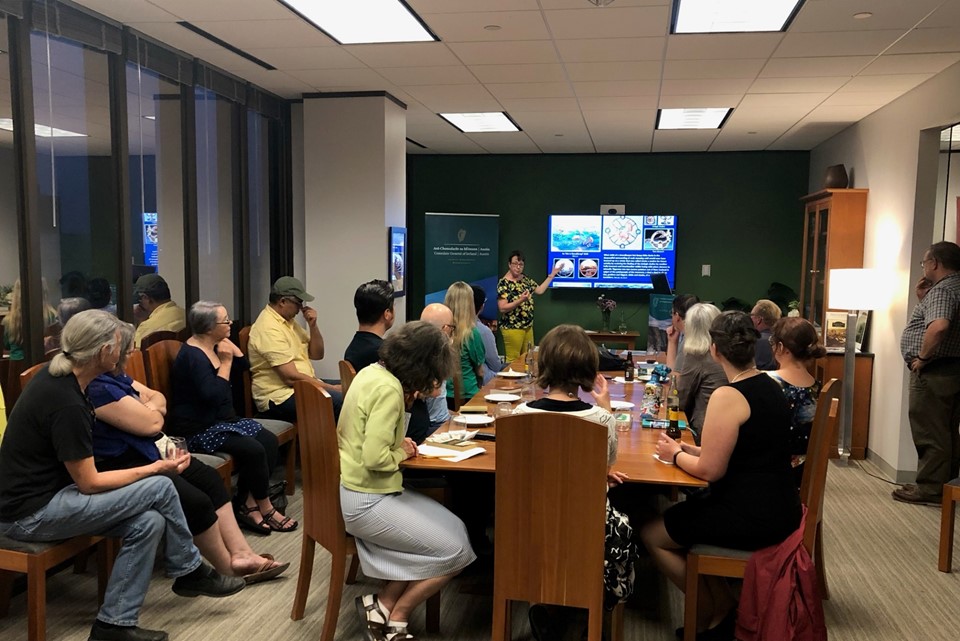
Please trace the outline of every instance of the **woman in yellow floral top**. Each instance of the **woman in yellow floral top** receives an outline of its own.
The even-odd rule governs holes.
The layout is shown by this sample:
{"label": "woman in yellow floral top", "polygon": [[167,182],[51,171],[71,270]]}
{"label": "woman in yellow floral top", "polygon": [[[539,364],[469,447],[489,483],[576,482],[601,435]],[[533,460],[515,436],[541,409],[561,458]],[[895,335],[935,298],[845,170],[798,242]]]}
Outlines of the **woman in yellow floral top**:
{"label": "woman in yellow floral top", "polygon": [[520,250],[513,250],[509,255],[507,272],[499,281],[497,286],[498,306],[501,316],[499,325],[504,342],[505,357],[508,363],[518,358],[527,344],[533,342],[533,317],[534,307],[533,294],[543,294],[560,269],[557,265],[541,284],[524,274],[525,256]]}

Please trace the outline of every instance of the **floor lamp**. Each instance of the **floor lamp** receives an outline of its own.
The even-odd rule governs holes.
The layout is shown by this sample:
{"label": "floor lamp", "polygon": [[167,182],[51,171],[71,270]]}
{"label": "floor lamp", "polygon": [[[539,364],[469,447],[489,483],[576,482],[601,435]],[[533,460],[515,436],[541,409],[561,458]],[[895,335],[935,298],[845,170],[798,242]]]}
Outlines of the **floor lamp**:
{"label": "floor lamp", "polygon": [[829,276],[828,309],[846,310],[847,314],[842,393],[840,434],[838,439],[840,460],[840,464],[847,464],[851,453],[852,437],[852,421],[854,398],[854,384],[857,320],[860,311],[871,310],[877,306],[877,274],[875,269],[830,269]]}

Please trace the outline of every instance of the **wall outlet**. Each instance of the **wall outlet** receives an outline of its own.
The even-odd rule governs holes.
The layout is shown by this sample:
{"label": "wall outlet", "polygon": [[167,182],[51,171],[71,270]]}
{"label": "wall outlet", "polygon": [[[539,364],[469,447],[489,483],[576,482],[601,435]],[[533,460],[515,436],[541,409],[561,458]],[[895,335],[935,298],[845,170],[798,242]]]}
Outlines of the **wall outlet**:
{"label": "wall outlet", "polygon": [[703,277],[707,277],[711,276],[711,265],[707,264],[703,264],[701,268],[701,274]]}

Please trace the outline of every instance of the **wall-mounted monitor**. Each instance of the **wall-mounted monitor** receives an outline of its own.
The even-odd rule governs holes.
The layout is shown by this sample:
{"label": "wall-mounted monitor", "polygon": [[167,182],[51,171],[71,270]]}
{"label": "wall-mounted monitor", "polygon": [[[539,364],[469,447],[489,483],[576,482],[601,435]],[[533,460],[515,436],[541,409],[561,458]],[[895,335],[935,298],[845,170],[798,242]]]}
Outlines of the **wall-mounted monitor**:
{"label": "wall-mounted monitor", "polygon": [[665,274],[671,290],[675,284],[677,215],[571,215],[565,214],[549,216],[548,271],[559,265],[559,271],[550,286],[556,288],[590,288],[605,289],[620,288],[653,290],[651,278],[654,274]]}

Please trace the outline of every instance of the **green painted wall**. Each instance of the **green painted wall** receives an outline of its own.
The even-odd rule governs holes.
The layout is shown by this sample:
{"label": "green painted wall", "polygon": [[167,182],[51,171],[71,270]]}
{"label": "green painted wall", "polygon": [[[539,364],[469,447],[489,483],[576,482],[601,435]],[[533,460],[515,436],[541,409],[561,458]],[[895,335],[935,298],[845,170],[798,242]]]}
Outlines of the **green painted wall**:
{"label": "green painted wall", "polygon": [[[679,216],[676,291],[695,293],[704,300],[721,301],[733,296],[751,301],[764,297],[771,282],[777,281],[799,290],[802,244],[802,210],[798,199],[807,192],[809,156],[808,152],[734,152],[714,153],[559,155],[408,156],[407,175],[409,266],[410,283],[407,300],[407,318],[418,318],[424,302],[424,212],[499,213],[501,272],[506,272],[506,257],[514,247],[526,253],[526,272],[539,282],[546,271],[547,216],[556,213],[598,213],[601,204],[625,204],[627,214],[674,214]],[[538,337],[557,324],[567,321],[598,329],[601,317],[594,303],[598,291],[550,290],[536,299],[535,333]],[[613,290],[606,292],[619,303],[612,322],[615,327],[623,310],[629,330],[646,331],[648,294],[626,290]],[[701,277],[701,264],[712,264],[712,277]]]}

